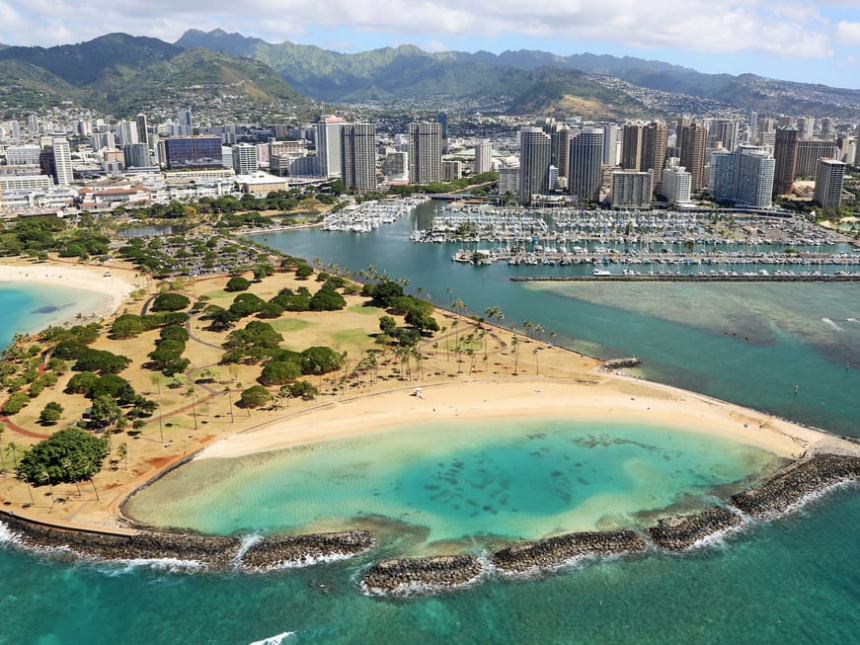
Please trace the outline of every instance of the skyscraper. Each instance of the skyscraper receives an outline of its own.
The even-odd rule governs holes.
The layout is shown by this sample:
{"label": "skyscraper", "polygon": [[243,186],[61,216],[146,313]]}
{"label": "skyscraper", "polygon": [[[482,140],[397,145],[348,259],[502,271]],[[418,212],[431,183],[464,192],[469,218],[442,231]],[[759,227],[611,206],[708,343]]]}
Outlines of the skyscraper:
{"label": "skyscraper", "polygon": [[532,205],[534,195],[543,195],[549,193],[549,168],[551,164],[551,137],[538,127],[525,127],[520,130],[520,178],[519,191],[521,204]]}
{"label": "skyscraper", "polygon": [[641,167],[642,141],[643,125],[639,123],[628,123],[623,126],[622,137],[621,167],[626,170],[640,171]]}
{"label": "skyscraper", "polygon": [[758,135],[758,113],[753,110],[750,110],[748,116],[748,142],[755,144],[757,143]]}
{"label": "skyscraper", "polygon": [[707,121],[708,139],[707,148],[715,149],[720,142],[723,148],[732,151],[737,147],[739,126],[737,121],[729,119],[711,119]]}
{"label": "skyscraper", "polygon": [[703,126],[697,123],[690,124],[682,126],[680,136],[680,164],[691,174],[691,191],[701,190],[704,185],[704,173],[705,153],[707,138],[707,132]]}
{"label": "skyscraper", "polygon": [[147,167],[151,165],[151,157],[148,145],[144,143],[134,143],[123,146],[124,159],[126,167]]}
{"label": "skyscraper", "polygon": [[138,142],[149,145],[149,139],[147,118],[145,114],[140,113],[136,115],[136,123]]}
{"label": "skyscraper", "polygon": [[736,155],[726,150],[723,149],[715,151],[711,154],[710,167],[709,190],[718,202],[727,201],[734,201],[735,191]]}
{"label": "skyscraper", "polygon": [[805,116],[797,119],[797,127],[800,140],[806,140],[811,139],[814,135],[814,127],[815,121],[813,116]]}
{"label": "skyscraper", "polygon": [[73,180],[73,174],[69,142],[65,138],[59,137],[52,138],[53,158],[53,164],[55,175],[55,180],[57,185],[66,186],[71,184]]}
{"label": "skyscraper", "polygon": [[816,179],[814,197],[814,201],[823,208],[838,208],[841,204],[843,183],[846,164],[840,161],[829,159],[819,159]]}
{"label": "skyscraper", "polygon": [[443,152],[447,152],[448,146],[448,118],[446,112],[439,112],[437,116],[437,121],[442,127],[442,148]]}
{"label": "skyscraper", "polygon": [[602,125],[603,131],[603,142],[604,146],[603,157],[603,164],[614,167],[619,165],[618,153],[619,131],[617,124],[613,123],[606,123]]}
{"label": "skyscraper", "polygon": [[231,150],[233,168],[236,174],[243,175],[250,174],[258,170],[259,166],[256,146],[246,143],[240,143],[233,146]]}
{"label": "skyscraper", "polygon": [[773,196],[786,195],[791,192],[795,175],[797,160],[799,133],[797,127],[781,127],[776,131],[774,154],[776,164],[774,173]]}
{"label": "skyscraper", "polygon": [[218,168],[223,167],[223,155],[220,135],[204,135],[201,136],[173,137],[163,140],[164,148],[164,154],[158,156],[168,168],[172,170],[186,168]]}
{"label": "skyscraper", "polygon": [[341,130],[346,123],[341,117],[330,116],[322,116],[316,127],[315,135],[317,155],[321,176],[328,178],[341,177]]}
{"label": "skyscraper", "polygon": [[492,170],[492,144],[487,141],[483,141],[476,146],[475,151],[475,163],[473,169],[474,174],[479,174],[489,172]]}
{"label": "skyscraper", "polygon": [[670,204],[682,204],[690,202],[691,188],[691,174],[683,167],[679,166],[665,169],[663,173],[662,186],[662,194]]}
{"label": "skyscraper", "polygon": [[571,136],[572,136],[571,130],[567,125],[561,124],[553,127],[550,133],[551,143],[551,164],[557,168],[560,177],[567,177],[569,172],[569,160]]}
{"label": "skyscraper", "polygon": [[604,132],[602,128],[585,128],[570,141],[568,188],[571,195],[577,196],[580,202],[599,202],[602,179],[603,141]]}
{"label": "skyscraper", "polygon": [[134,121],[119,121],[117,124],[115,129],[117,144],[121,147],[128,145],[139,143],[139,139],[137,127],[137,123]]}
{"label": "skyscraper", "polygon": [[653,191],[652,184],[652,174],[648,172],[631,171],[617,171],[610,174],[610,202],[613,207],[619,207],[642,208],[650,206]]}
{"label": "skyscraper", "polygon": [[443,140],[442,135],[442,125],[438,123],[413,123],[409,125],[408,138],[409,183],[424,185],[442,181],[442,172],[441,161]]}
{"label": "skyscraper", "polygon": [[642,131],[642,151],[639,170],[652,172],[653,177],[652,186],[654,191],[660,194],[663,169],[665,164],[668,135],[668,131],[666,126],[655,121],[644,127]]}
{"label": "skyscraper", "polygon": [[376,130],[373,124],[348,124],[341,127],[342,168],[341,172],[342,180],[347,189],[355,189],[360,192],[375,191],[377,187],[376,172]]}
{"label": "skyscraper", "polygon": [[741,144],[735,152],[720,150],[713,152],[711,158],[711,169],[710,190],[718,201],[728,201],[740,205],[750,206],[755,208],[768,209],[772,207],[772,198],[775,163],[775,159],[760,147]]}
{"label": "skyscraper", "polygon": [[177,110],[177,117],[178,125],[190,128],[192,127],[192,113],[190,109],[185,108],[181,108]]}
{"label": "skyscraper", "polygon": [[797,159],[795,171],[795,178],[802,177],[815,177],[818,170],[818,160],[822,158],[829,159],[838,159],[839,151],[834,141],[808,140],[802,140],[798,142],[797,151]]}

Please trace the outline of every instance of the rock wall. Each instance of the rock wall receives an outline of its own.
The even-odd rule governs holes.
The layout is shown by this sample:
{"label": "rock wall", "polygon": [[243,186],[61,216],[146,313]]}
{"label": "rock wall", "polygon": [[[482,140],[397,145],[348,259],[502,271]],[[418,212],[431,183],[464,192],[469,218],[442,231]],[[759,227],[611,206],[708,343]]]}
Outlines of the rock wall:
{"label": "rock wall", "polygon": [[510,572],[523,572],[535,569],[551,569],[557,567],[574,558],[589,554],[609,555],[643,551],[647,548],[644,538],[638,533],[628,530],[572,533],[537,541],[526,542],[503,549],[493,554],[492,561],[496,568]]}
{"label": "rock wall", "polygon": [[387,594],[422,589],[435,589],[461,586],[474,580],[482,574],[482,568],[478,559],[471,555],[452,555],[410,559],[392,559],[379,562],[369,569],[362,578],[362,585],[368,592]]}
{"label": "rock wall", "polygon": [[686,550],[702,539],[719,532],[739,525],[742,521],[739,515],[724,507],[713,507],[692,515],[667,518],[659,521],[657,525],[647,529],[649,534],[655,543],[665,548],[678,551]]}
{"label": "rock wall", "polygon": [[807,496],[821,491],[840,482],[860,479],[860,457],[829,454],[822,454],[795,462],[772,476],[760,488],[747,491],[731,496],[731,504],[756,518],[784,512]]}
{"label": "rock wall", "polygon": [[307,564],[335,557],[348,557],[365,551],[373,545],[373,540],[370,534],[365,531],[348,531],[346,532],[313,534],[296,536],[282,536],[266,538],[247,549],[241,559],[243,567],[253,570],[263,570],[290,564]]}

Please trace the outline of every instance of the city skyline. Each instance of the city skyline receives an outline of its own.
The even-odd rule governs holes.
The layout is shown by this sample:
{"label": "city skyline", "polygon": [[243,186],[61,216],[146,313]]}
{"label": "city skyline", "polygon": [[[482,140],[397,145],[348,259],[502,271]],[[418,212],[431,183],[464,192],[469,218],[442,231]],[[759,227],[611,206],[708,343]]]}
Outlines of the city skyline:
{"label": "city skyline", "polygon": [[[372,5],[331,0],[310,7],[290,2],[276,6],[280,15],[290,15],[289,21],[236,18],[232,7],[215,1],[198,10],[193,3],[180,6],[165,3],[145,4],[132,0],[114,6],[106,3],[23,3],[16,0],[0,0],[0,43],[47,46],[79,42],[105,34],[99,25],[112,24],[111,30],[175,41],[188,29],[221,29],[274,42],[287,40],[345,52],[353,52],[411,43],[429,51],[492,51],[535,49],[563,55],[586,52],[660,60],[710,73],[753,73],[780,79],[822,83],[842,87],[857,87],[856,71],[860,54],[860,5],[842,0],[824,0],[816,2],[736,1],[718,8],[697,0],[689,4],[671,0],[648,6],[612,0],[598,11],[571,3],[549,2],[536,12],[506,3],[487,5],[482,1],[464,7],[445,0],[406,5],[400,0],[385,0]],[[265,0],[255,0],[248,13],[265,15],[271,8]]]}

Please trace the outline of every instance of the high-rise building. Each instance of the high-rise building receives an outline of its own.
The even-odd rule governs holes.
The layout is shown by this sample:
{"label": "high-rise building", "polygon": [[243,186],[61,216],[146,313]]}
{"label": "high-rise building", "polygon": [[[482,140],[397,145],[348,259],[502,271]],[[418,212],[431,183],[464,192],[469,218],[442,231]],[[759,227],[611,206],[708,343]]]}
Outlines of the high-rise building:
{"label": "high-rise building", "polygon": [[489,141],[479,142],[475,149],[475,160],[473,170],[474,174],[480,174],[492,171],[492,145]]}
{"label": "high-rise building", "polygon": [[814,197],[814,201],[823,208],[838,208],[841,204],[843,183],[846,163],[832,159],[819,159],[816,178]]}
{"label": "high-rise building", "polygon": [[383,175],[390,180],[404,180],[408,179],[409,166],[408,161],[408,153],[400,151],[389,152],[384,158],[382,166]]}
{"label": "high-rise building", "polygon": [[513,195],[518,195],[519,191],[519,168],[499,168],[499,183],[498,188],[500,197],[508,194]]}
{"label": "high-rise building", "polygon": [[442,147],[443,152],[447,152],[448,146],[448,118],[446,112],[438,112],[436,122],[441,125]]}
{"label": "high-rise building", "polygon": [[802,140],[812,139],[814,135],[814,128],[815,122],[814,117],[810,116],[799,117],[797,121],[797,128],[799,132],[799,138]]}
{"label": "high-rise building", "polygon": [[184,168],[221,168],[223,164],[223,157],[221,141],[221,137],[217,135],[201,135],[197,136],[173,137],[164,140],[164,154],[160,156],[167,168],[172,170]]}
{"label": "high-rise building", "polygon": [[834,141],[806,140],[798,141],[797,152],[797,159],[795,173],[795,178],[804,177],[815,177],[818,170],[818,160],[823,158],[826,159],[838,159],[839,151]]}
{"label": "high-rise building", "polygon": [[519,194],[521,203],[527,205],[532,204],[534,196],[544,195],[549,192],[549,168],[551,164],[551,137],[538,127],[525,127],[520,130],[520,175]]}
{"label": "high-rise building", "polygon": [[320,172],[321,176],[328,178],[340,177],[342,169],[341,158],[341,130],[346,123],[341,117],[330,116],[322,116],[316,127],[315,134],[317,157],[319,161]]}
{"label": "high-rise building", "polygon": [[737,147],[739,126],[737,121],[729,119],[711,119],[707,121],[708,135],[708,148],[714,149],[718,147],[717,144],[721,143],[723,148],[732,151]]}
{"label": "high-rise building", "polygon": [[656,122],[652,122],[644,127],[642,131],[642,153],[640,163],[640,170],[652,172],[653,177],[652,186],[653,190],[659,194],[661,189],[662,174],[666,159],[668,132],[666,125]]}
{"label": "high-rise building", "polygon": [[16,166],[39,166],[39,158],[41,150],[40,146],[31,144],[23,145],[11,145],[6,148],[6,164]]}
{"label": "high-rise building", "polygon": [[710,190],[717,200],[763,209],[772,208],[772,199],[775,165],[775,159],[760,147],[741,144],[736,151],[718,150],[711,154],[711,164]]}
{"label": "high-rise building", "polygon": [[139,113],[135,117],[138,140],[138,142],[149,145],[149,138],[147,118],[145,114]]}
{"label": "high-rise building", "polygon": [[621,167],[626,170],[640,171],[641,167],[643,125],[639,123],[628,123],[623,126],[622,133]]}
{"label": "high-rise building", "polygon": [[247,175],[256,172],[259,168],[257,150],[256,146],[246,143],[238,143],[232,147],[231,151],[232,157],[232,165],[236,174],[243,175]]}
{"label": "high-rise building", "polygon": [[190,109],[184,108],[179,108],[177,111],[177,121],[179,126],[182,126],[190,129],[193,125],[192,120],[192,113]]}
{"label": "high-rise building", "polygon": [[704,176],[705,154],[707,139],[707,131],[703,126],[697,123],[691,123],[682,127],[680,135],[680,164],[691,174],[691,191],[701,190],[704,186]]}
{"label": "high-rise building", "polygon": [[630,171],[613,171],[610,176],[610,203],[614,207],[644,208],[650,206],[653,191],[652,186],[652,173],[646,172]]}
{"label": "high-rise building", "polygon": [[690,202],[692,178],[691,173],[687,172],[685,168],[680,166],[677,166],[664,169],[662,180],[662,194],[670,204],[684,204]]}
{"label": "high-rise building", "polygon": [[368,192],[377,190],[376,169],[376,127],[371,124],[346,124],[341,129],[341,142],[342,160],[341,177],[346,189],[354,189],[360,192]]}
{"label": "high-rise building", "polygon": [[833,120],[829,117],[824,117],[821,121],[820,135],[822,139],[828,139],[832,138],[834,134],[833,125]]}
{"label": "high-rise building", "polygon": [[69,142],[65,138],[59,137],[52,138],[53,160],[53,164],[55,175],[56,185],[67,186],[73,182],[73,173],[71,159],[71,154]]}
{"label": "high-rise building", "polygon": [[423,185],[442,181],[442,173],[441,160],[443,143],[442,132],[442,125],[438,123],[413,123],[409,125],[408,141],[409,183]]}
{"label": "high-rise building", "polygon": [[568,188],[571,195],[577,196],[580,202],[594,202],[599,201],[602,176],[602,165],[604,149],[603,140],[604,132],[603,128],[585,128],[570,141]]}
{"label": "high-rise building", "polygon": [[550,135],[551,143],[551,165],[555,166],[558,172],[559,176],[567,177],[569,172],[569,161],[570,143],[572,135],[571,129],[567,125],[553,123],[549,128],[549,133],[545,127],[544,130]]}
{"label": "high-rise building", "polygon": [[116,126],[115,131],[117,144],[121,147],[128,145],[139,143],[139,139],[137,127],[137,123],[132,121],[119,121]]}
{"label": "high-rise building", "polygon": [[750,110],[748,116],[747,140],[749,143],[756,144],[758,139],[758,113],[753,110]]}
{"label": "high-rise building", "polygon": [[455,160],[447,160],[442,162],[443,178],[445,182],[456,181],[462,178],[462,162]]}
{"label": "high-rise building", "polygon": [[602,125],[603,133],[603,142],[604,146],[602,163],[610,167],[614,167],[619,165],[618,145],[619,141],[619,129],[617,124],[613,123],[606,123]]}
{"label": "high-rise building", "polygon": [[796,170],[799,135],[797,127],[780,127],[776,132],[774,149],[775,167],[773,190],[773,196],[789,194],[792,189]]}
{"label": "high-rise building", "polygon": [[860,167],[860,126],[858,126],[857,131],[857,135],[855,138],[855,153],[853,163],[854,167]]}
{"label": "high-rise building", "polygon": [[35,115],[29,115],[28,118],[28,130],[31,136],[36,136],[39,132],[39,118]]}
{"label": "high-rise building", "polygon": [[143,143],[134,143],[123,146],[124,161],[125,167],[148,167],[152,165],[150,150],[147,144]]}

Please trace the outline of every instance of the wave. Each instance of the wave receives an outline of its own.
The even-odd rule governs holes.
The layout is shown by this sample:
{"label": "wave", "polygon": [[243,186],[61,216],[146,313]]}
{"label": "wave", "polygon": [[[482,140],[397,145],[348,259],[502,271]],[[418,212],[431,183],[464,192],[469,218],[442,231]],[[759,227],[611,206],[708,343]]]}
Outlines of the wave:
{"label": "wave", "polygon": [[307,555],[295,559],[279,561],[266,566],[258,567],[245,566],[240,559],[239,563],[244,567],[246,571],[257,572],[264,572],[291,569],[303,568],[320,564],[324,564],[351,559],[361,554],[365,553],[370,549],[366,549],[357,553],[345,553],[341,552],[315,556],[311,555]]}
{"label": "wave", "polygon": [[[109,577],[114,577],[127,574],[144,567],[171,573],[186,573],[192,571],[202,570],[207,568],[204,563],[194,560],[184,560],[176,558],[163,558],[147,559],[141,558],[139,559],[104,560],[98,560],[102,572]],[[85,559],[92,560],[90,557]]]}
{"label": "wave", "polygon": [[13,531],[4,523],[0,520],[0,544],[13,544],[20,545],[22,542],[19,535]]}
{"label": "wave", "polygon": [[242,535],[239,549],[236,554],[232,559],[231,562],[235,569],[242,566],[242,559],[247,550],[264,539],[262,534],[255,534]]}
{"label": "wave", "polygon": [[844,331],[844,329],[840,327],[840,326],[830,319],[826,317],[821,319],[826,325],[830,327],[836,331],[840,331],[840,332]]}
{"label": "wave", "polygon": [[255,641],[248,645],[279,645],[286,639],[296,635],[296,632],[283,632],[283,633],[262,639],[263,640]]}

